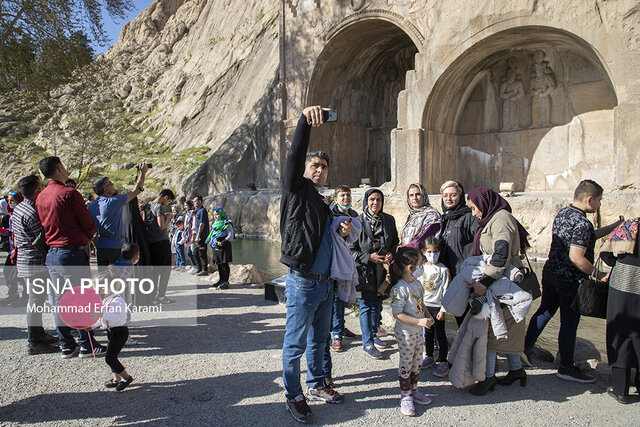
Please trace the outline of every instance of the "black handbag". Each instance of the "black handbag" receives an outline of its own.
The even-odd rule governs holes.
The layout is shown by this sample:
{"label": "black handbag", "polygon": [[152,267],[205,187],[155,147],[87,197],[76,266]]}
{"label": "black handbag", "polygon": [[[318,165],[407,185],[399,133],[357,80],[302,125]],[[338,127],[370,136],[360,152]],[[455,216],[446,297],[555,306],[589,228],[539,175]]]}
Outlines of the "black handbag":
{"label": "black handbag", "polygon": [[596,262],[594,274],[581,280],[579,284],[576,296],[572,304],[571,308],[583,316],[606,319],[608,297],[609,287],[609,283],[597,279],[601,260],[599,257]]}
{"label": "black handbag", "polygon": [[532,268],[528,257],[525,251],[525,257],[527,261],[528,267],[522,267],[523,275],[523,279],[518,285],[521,289],[531,294],[534,300],[541,296],[541,290],[539,281],[535,273]]}

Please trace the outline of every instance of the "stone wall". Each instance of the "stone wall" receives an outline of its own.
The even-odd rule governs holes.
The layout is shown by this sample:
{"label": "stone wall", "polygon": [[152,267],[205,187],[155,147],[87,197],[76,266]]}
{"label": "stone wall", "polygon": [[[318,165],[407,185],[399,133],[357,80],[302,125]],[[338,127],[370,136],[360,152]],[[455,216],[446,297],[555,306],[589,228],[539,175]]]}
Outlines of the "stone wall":
{"label": "stone wall", "polygon": [[[568,191],[584,178],[593,178],[608,189],[638,183],[639,126],[632,118],[637,112],[640,83],[637,61],[640,46],[639,17],[637,1],[516,0],[512,1],[482,0],[471,5],[460,1],[367,0],[344,2],[319,0],[287,1],[286,59],[288,71],[286,104],[290,111],[300,111],[304,105],[319,103],[339,109],[345,124],[331,126],[312,136],[312,147],[326,147],[335,154],[347,154],[350,168],[341,168],[335,181],[353,184],[354,178],[375,176],[366,166],[374,162],[390,170],[392,188],[403,189],[411,182],[422,181],[433,193],[444,180],[458,178],[468,188],[483,184],[497,189],[500,182],[514,182],[518,191]],[[371,114],[371,98],[380,112],[397,106],[397,125],[389,134],[388,153],[371,154],[373,145],[379,124]],[[391,61],[396,52],[416,52],[396,100],[388,101],[386,93],[395,94],[394,78],[374,78],[384,57],[396,71],[408,69],[397,65],[400,53]]]}

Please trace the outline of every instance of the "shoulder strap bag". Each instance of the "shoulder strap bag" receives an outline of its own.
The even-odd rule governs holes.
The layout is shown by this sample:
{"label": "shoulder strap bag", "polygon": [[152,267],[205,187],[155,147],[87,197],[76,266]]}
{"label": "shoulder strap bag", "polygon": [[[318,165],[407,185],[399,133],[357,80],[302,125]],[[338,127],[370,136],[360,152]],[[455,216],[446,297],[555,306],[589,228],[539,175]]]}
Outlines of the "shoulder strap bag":
{"label": "shoulder strap bag", "polygon": [[523,279],[518,285],[522,290],[529,292],[532,296],[534,300],[541,296],[541,290],[539,281],[535,273],[525,252],[525,258],[527,261],[528,267],[522,267],[523,275]]}

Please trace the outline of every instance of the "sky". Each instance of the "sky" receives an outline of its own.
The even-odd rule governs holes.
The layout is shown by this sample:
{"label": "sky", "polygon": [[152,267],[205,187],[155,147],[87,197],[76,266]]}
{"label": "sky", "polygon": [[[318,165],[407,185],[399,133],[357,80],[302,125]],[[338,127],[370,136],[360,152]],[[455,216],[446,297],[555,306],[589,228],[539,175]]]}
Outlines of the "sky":
{"label": "sky", "polygon": [[110,40],[107,46],[103,46],[93,45],[96,55],[104,53],[114,44],[117,42],[120,31],[125,24],[133,19],[144,9],[154,1],[152,0],[132,0],[134,7],[134,9],[128,13],[124,19],[118,22],[114,22],[112,18],[103,9],[103,25],[105,32]]}

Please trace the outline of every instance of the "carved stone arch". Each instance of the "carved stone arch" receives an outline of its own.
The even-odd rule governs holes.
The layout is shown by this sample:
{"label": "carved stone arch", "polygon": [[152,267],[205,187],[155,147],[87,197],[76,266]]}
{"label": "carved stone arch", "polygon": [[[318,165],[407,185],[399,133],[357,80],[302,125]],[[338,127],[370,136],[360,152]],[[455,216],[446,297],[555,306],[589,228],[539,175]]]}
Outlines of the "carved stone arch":
{"label": "carved stone arch", "polygon": [[321,105],[330,107],[338,110],[338,122],[314,130],[310,143],[311,149],[327,151],[331,159],[329,185],[345,184],[354,187],[359,185],[362,179],[368,179],[371,185],[380,185],[391,180],[391,131],[397,127],[398,95],[404,88],[406,72],[413,69],[418,47],[411,36],[396,23],[376,15],[358,14],[360,18],[336,27],[316,61],[309,85],[306,89],[305,105]]}
{"label": "carved stone arch", "polygon": [[[611,186],[614,173],[610,160],[614,150],[614,109],[619,103],[606,63],[594,47],[577,35],[558,28],[534,25],[503,30],[470,44],[450,63],[435,83],[426,101],[422,123],[425,133],[425,146],[436,152],[446,152],[448,161],[427,166],[436,182],[456,177],[467,187],[486,185],[497,189],[500,182],[515,182],[517,190],[571,190],[582,178],[591,177],[606,186]],[[487,120],[488,111],[497,116],[492,120]],[[488,129],[486,123],[498,124]]]}
{"label": "carved stone arch", "polygon": [[371,9],[369,10],[363,10],[352,14],[344,18],[329,28],[323,36],[323,40],[328,41],[332,39],[337,34],[350,26],[366,20],[378,20],[388,22],[398,27],[410,37],[413,43],[417,48],[420,53],[424,43],[425,37],[413,23],[405,17],[392,11],[381,9]]}

